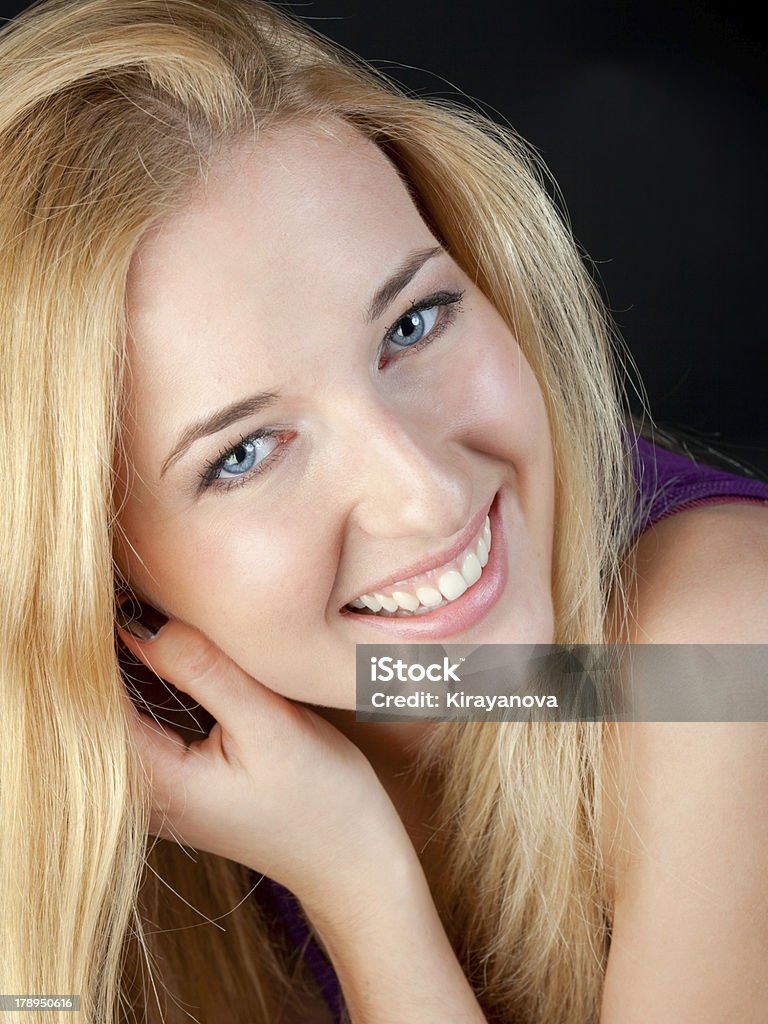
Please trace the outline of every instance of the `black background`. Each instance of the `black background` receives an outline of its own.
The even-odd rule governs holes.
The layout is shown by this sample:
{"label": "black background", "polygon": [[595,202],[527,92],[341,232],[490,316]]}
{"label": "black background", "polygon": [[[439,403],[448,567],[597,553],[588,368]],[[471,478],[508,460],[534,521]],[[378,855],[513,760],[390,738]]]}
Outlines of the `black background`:
{"label": "black background", "polygon": [[[764,249],[768,227],[764,191],[768,177],[766,153],[766,40],[759,14],[740,4],[686,2],[622,3],[575,2],[438,4],[422,0],[390,0],[386,3],[317,0],[280,5],[421,94],[452,97],[512,126],[543,156],[563,195],[555,200],[568,218],[580,248],[594,261],[593,273],[638,366],[656,420],[704,441],[768,475],[768,343]],[[26,4],[0,3],[0,13],[10,17]]]}

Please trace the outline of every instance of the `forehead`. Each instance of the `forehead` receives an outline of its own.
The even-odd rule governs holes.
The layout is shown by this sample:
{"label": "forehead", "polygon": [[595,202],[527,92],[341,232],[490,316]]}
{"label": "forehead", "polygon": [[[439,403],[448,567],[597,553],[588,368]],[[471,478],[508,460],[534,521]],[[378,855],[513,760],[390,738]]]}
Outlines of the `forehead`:
{"label": "forehead", "polygon": [[[129,352],[136,380],[148,394],[163,384],[170,388],[183,373],[192,404],[209,397],[207,387],[219,380],[231,396],[232,388],[220,366],[222,349],[239,359],[247,342],[257,345],[265,378],[272,362],[283,377],[275,331],[282,331],[283,351],[289,351],[291,338],[303,338],[320,329],[318,317],[346,311],[355,318],[375,286],[402,258],[404,253],[433,239],[393,165],[372,141],[342,121],[279,127],[221,156],[182,209],[157,224],[143,239],[131,262],[128,281]],[[189,365],[190,352],[195,354],[196,381]]]}
{"label": "forehead", "polygon": [[218,159],[183,210],[163,220],[145,236],[134,255],[129,272],[127,300],[132,321],[169,306],[192,303],[211,292],[223,295],[247,284],[250,290],[260,281],[303,273],[307,267],[323,265],[331,253],[336,266],[353,270],[374,246],[380,259],[395,255],[404,220],[424,230],[417,212],[393,165],[372,141],[343,121],[284,127],[231,150]]}

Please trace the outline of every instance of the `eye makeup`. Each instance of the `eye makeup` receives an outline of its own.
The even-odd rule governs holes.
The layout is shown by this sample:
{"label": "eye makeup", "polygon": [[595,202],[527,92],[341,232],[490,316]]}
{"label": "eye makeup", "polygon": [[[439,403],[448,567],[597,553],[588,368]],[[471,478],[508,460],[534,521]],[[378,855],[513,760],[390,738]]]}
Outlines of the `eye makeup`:
{"label": "eye makeup", "polygon": [[[214,459],[206,463],[198,476],[197,494],[207,491],[226,491],[243,485],[272,468],[287,452],[286,442],[296,435],[296,431],[287,431],[274,428],[261,428],[242,436],[235,443],[229,442]],[[378,362],[379,370],[407,355],[418,352],[437,339],[456,321],[462,309],[461,301],[464,295],[464,290],[436,292],[413,304],[390,326],[379,349]],[[416,319],[424,320],[423,314],[433,309],[441,311],[433,325],[415,342],[405,345],[393,340],[396,330],[408,322],[411,328],[417,328]],[[271,440],[275,442],[274,448],[252,468],[228,478],[219,475],[225,470],[228,461],[239,456],[239,465],[248,460],[248,449],[254,450]],[[386,357],[384,350],[390,344],[398,355]]]}

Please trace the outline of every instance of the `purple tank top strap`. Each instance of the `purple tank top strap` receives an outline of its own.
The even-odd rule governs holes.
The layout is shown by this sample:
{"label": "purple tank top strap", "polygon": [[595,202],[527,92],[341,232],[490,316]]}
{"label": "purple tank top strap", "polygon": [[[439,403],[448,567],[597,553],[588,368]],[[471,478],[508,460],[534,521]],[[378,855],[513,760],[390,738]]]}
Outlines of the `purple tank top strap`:
{"label": "purple tank top strap", "polygon": [[768,482],[725,471],[655,445],[638,435],[636,439],[637,447],[631,447],[633,470],[639,485],[638,504],[636,508],[638,515],[638,534],[648,527],[679,512],[701,505],[742,502],[762,504],[768,507]]}

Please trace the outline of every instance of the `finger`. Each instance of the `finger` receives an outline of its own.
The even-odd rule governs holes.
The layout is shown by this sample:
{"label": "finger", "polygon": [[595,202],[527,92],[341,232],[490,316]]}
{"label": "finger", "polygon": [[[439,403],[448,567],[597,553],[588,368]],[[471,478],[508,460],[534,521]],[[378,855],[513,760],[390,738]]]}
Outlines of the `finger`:
{"label": "finger", "polygon": [[145,768],[158,769],[164,772],[177,769],[188,757],[191,752],[189,744],[177,733],[160,722],[154,715],[139,710],[132,704],[131,727]]}
{"label": "finger", "polygon": [[181,779],[191,752],[187,749],[182,739],[171,730],[163,727],[151,716],[132,708],[131,727],[139,756],[148,785],[150,804],[150,832],[155,835],[171,839],[177,839],[175,831],[169,823],[174,798],[178,801]]}
{"label": "finger", "polygon": [[182,738],[171,729],[163,726],[152,716],[133,708],[131,719],[131,728],[142,767],[156,797],[164,797],[170,794],[189,765],[189,759],[200,753],[191,750]]}
{"label": "finger", "polygon": [[178,620],[172,619],[161,627],[153,639],[138,639],[119,626],[121,639],[140,660],[159,676],[193,697],[224,727],[230,730],[241,722],[243,714],[253,714],[260,706],[265,709],[279,699],[276,694],[243,671],[208,638],[198,630]]}

